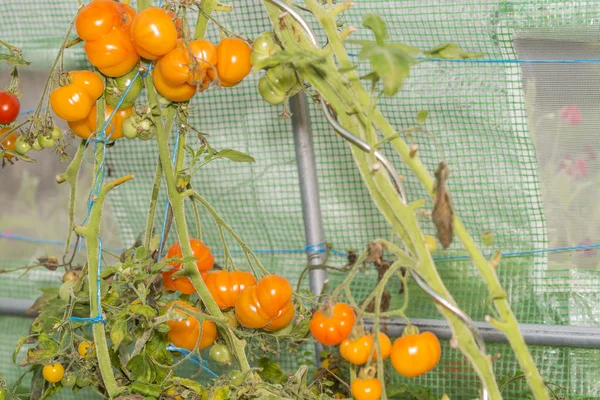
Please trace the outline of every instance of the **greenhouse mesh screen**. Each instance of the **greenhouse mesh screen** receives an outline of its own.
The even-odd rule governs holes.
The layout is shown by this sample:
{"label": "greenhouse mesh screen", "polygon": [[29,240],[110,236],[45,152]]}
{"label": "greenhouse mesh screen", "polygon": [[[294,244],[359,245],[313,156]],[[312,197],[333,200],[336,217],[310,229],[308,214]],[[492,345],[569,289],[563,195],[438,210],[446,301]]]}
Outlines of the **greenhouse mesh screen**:
{"label": "greenhouse mesh screen", "polygon": [[[466,62],[431,61],[418,64],[397,97],[380,101],[382,111],[397,128],[414,125],[417,111],[429,109],[428,130],[437,138],[438,147],[429,135],[416,136],[422,161],[433,173],[442,150],[451,170],[449,184],[456,210],[477,241],[486,230],[494,233],[494,248],[507,254],[497,270],[520,322],[600,326],[600,253],[593,249],[530,254],[536,250],[600,243],[600,209],[597,205],[600,171],[599,138],[600,118],[600,3],[585,1],[369,1],[361,0],[343,19],[359,28],[362,13],[372,11],[384,16],[393,39],[426,49],[451,40],[469,51],[486,53],[484,59]],[[194,185],[260,256],[267,268],[295,281],[305,264],[302,212],[290,119],[278,119],[282,109],[264,104],[256,89],[257,77],[250,77],[233,90],[211,90],[194,98],[191,120],[216,149],[233,148],[255,156],[255,165],[213,162],[197,174]],[[389,236],[387,225],[373,205],[356,170],[347,145],[333,133],[315,106],[311,104],[311,116],[326,240],[338,251],[362,250],[370,240]],[[136,178],[110,195],[112,219],[104,228],[105,246],[131,246],[144,227],[157,154],[151,142],[122,141],[108,152],[107,164],[115,177],[132,172]],[[34,62],[33,68],[47,70],[78,4],[75,0],[32,2],[5,0],[0,4],[0,25],[5,27],[1,38],[24,49],[25,57]],[[600,398],[600,350],[533,346],[532,351],[545,380],[566,389],[569,398]],[[435,263],[459,305],[478,321],[488,312],[487,291],[458,242],[434,256],[447,258]],[[394,381],[426,386],[440,396],[445,392],[453,399],[475,399],[481,384],[463,357],[445,343],[441,362],[434,372],[408,382],[392,374]],[[218,16],[222,23],[253,38],[270,27],[260,1],[236,1],[234,13]],[[28,331],[28,319],[3,317],[0,339],[1,372],[10,383],[21,371],[9,362],[17,338]],[[64,233],[48,227],[54,217],[40,211],[44,224],[32,217],[29,226],[8,213],[0,215],[0,232],[63,241]],[[0,268],[13,268],[28,262],[36,254],[60,251],[58,246],[0,240]],[[2,297],[34,299],[38,288],[57,281],[57,274],[34,271],[22,282],[4,276],[0,283]],[[58,214],[63,213],[66,188],[51,188],[57,204],[50,207],[47,198],[28,199],[32,179],[24,180],[20,195],[34,207],[45,207]],[[410,318],[440,318],[434,305],[415,287],[411,286]],[[494,364],[499,378],[520,369],[507,345],[494,345],[489,350],[502,356]],[[220,255],[221,242],[209,216],[203,214],[203,239]],[[406,187],[411,200],[427,197],[414,177],[396,159],[397,169],[406,175]],[[357,299],[364,297],[375,284],[376,271],[370,271],[352,288]],[[86,66],[81,46],[68,51],[64,61],[69,69]],[[522,399],[528,396],[521,380],[506,388],[507,399]],[[156,223],[161,226],[165,202],[163,189]],[[282,365],[291,370],[298,360],[282,355]],[[367,29],[358,29],[355,38],[368,38]],[[434,233],[432,224],[423,219],[425,233]],[[343,256],[332,255],[331,262],[345,263]],[[0,175],[0,183],[10,181],[5,169]],[[0,193],[5,202],[15,193]],[[342,276],[330,274],[334,285]],[[209,37],[217,40],[217,31],[211,30]]]}

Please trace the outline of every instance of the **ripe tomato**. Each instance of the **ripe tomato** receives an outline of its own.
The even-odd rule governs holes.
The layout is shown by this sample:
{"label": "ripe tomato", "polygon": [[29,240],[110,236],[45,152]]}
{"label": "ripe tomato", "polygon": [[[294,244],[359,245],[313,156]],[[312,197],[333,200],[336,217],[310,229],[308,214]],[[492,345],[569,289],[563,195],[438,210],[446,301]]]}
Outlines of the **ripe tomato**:
{"label": "ripe tomato", "polygon": [[437,337],[431,332],[425,332],[418,334],[411,334],[396,339],[392,347],[391,354],[391,362],[397,372],[406,377],[415,377],[423,374],[433,369],[439,362],[441,355],[441,346]]}
{"label": "ripe tomato", "polygon": [[46,381],[53,383],[59,382],[62,378],[64,374],[64,367],[60,363],[56,363],[51,365],[44,365],[42,372],[43,376]]}
{"label": "ripe tomato", "polygon": [[140,56],[149,60],[156,60],[175,48],[178,34],[173,18],[162,8],[154,7],[149,7],[138,13],[135,17],[131,25],[131,36],[136,50]]}
{"label": "ripe tomato", "polygon": [[85,42],[84,47],[85,52],[91,64],[98,68],[103,74],[112,77],[118,77],[127,73],[133,69],[139,61],[139,57],[130,39],[128,31],[125,27],[113,29],[109,32],[97,40]]}
{"label": "ripe tomato", "polygon": [[[179,291],[185,294],[190,294],[195,293],[195,289],[190,280],[186,277],[179,277],[174,280],[171,276],[183,267],[182,263],[178,262],[173,262],[168,264],[174,269],[162,273],[163,285],[166,289],[174,291]],[[209,248],[204,245],[200,240],[192,238],[189,240],[192,250],[192,256],[198,259],[195,263],[204,280],[207,273],[214,266],[214,257],[211,253]],[[178,241],[168,249],[166,259],[173,258],[182,258],[183,255],[180,243]]]}
{"label": "ripe tomato", "polygon": [[85,41],[91,41],[98,40],[115,28],[130,24],[136,13],[131,6],[111,0],[94,0],[80,11],[76,18],[75,25],[79,38]]}
{"label": "ripe tomato", "polygon": [[176,47],[163,57],[160,62],[160,72],[165,81],[166,82],[171,85],[178,85],[187,82],[190,69],[191,60],[190,59],[189,50],[182,47]]}
{"label": "ripe tomato", "polygon": [[381,383],[378,378],[365,379],[357,378],[352,382],[351,387],[351,391],[353,396],[355,400],[379,400],[381,397],[383,388]]}
{"label": "ripe tomato", "polygon": [[84,341],[79,344],[78,348],[78,352],[81,357],[90,358],[92,358],[95,354],[95,346],[93,342],[85,341]]}
{"label": "ripe tomato", "polygon": [[68,121],[68,125],[72,132],[77,136],[83,139],[88,139],[92,134],[95,130],[90,128],[88,123],[87,116],[86,118],[78,121]]}
{"label": "ripe tomato", "polygon": [[[372,360],[377,360],[377,350],[373,351],[375,344],[374,335],[364,335],[354,340],[345,339],[340,345],[340,355],[346,360],[356,365],[361,365],[366,363],[373,352]],[[392,345],[388,336],[383,333],[379,333],[379,339],[381,351],[384,359],[386,359],[390,354]]]}
{"label": "ripe tomato", "polygon": [[104,90],[104,84],[102,80],[96,73],[90,71],[84,70],[79,71],[73,71],[69,72],[73,84],[85,89],[85,90],[93,101],[97,100],[102,94]]}
{"label": "ripe tomato", "polygon": [[229,272],[224,270],[209,272],[206,279],[206,284],[213,298],[221,310],[230,308],[234,306],[240,292],[246,288],[246,287],[256,285],[256,281],[251,273],[242,271],[237,271]]}
{"label": "ripe tomato", "polygon": [[[15,131],[13,131],[5,137],[2,141],[2,146],[3,146],[5,150],[14,151],[15,151],[15,145],[16,141],[19,136],[19,134]],[[11,129],[9,128],[0,128],[0,135],[1,135]],[[5,153],[4,154],[4,158],[8,159],[8,160],[12,159],[13,156],[9,154]]]}
{"label": "ripe tomato", "polygon": [[338,345],[344,340],[348,338],[353,328],[356,318],[353,308],[347,304],[343,303],[336,303],[331,309],[325,310],[317,310],[313,315],[310,322],[310,331],[317,341],[325,345]]}
{"label": "ripe tomato", "polygon": [[238,38],[226,38],[221,41],[217,47],[217,71],[221,86],[230,87],[237,85],[248,75],[252,67],[250,60],[252,50],[246,42]]}
{"label": "ripe tomato", "polygon": [[293,291],[291,285],[285,278],[275,275],[269,275],[260,279],[257,285],[247,287],[243,290],[239,294],[235,304],[236,317],[241,325],[248,328],[263,328],[270,331],[277,330],[289,324],[293,318],[295,312],[292,297]]}
{"label": "ripe tomato", "polygon": [[0,90],[0,124],[9,124],[13,122],[18,116],[20,109],[20,102],[17,97],[13,94],[4,90]]}
{"label": "ripe tomato", "polygon": [[[202,328],[202,332],[200,332],[200,324],[196,319],[178,310],[179,313],[188,318],[182,321],[167,321],[169,328],[168,337],[173,345],[192,351],[195,347],[199,337],[200,337],[198,348],[201,350],[212,345],[217,337],[217,329],[215,323],[207,320],[203,321]],[[169,308],[176,304],[180,306],[195,312],[199,312],[199,310],[181,301],[174,301],[169,304]]]}
{"label": "ripe tomato", "polygon": [[53,111],[62,119],[69,122],[81,120],[87,117],[93,104],[93,101],[84,88],[78,85],[72,84],[54,89],[50,95],[50,104]]}
{"label": "ripe tomato", "polygon": [[153,78],[153,82],[157,91],[164,97],[170,101],[179,102],[190,100],[196,94],[196,86],[185,83],[174,85],[168,83],[161,74],[161,63],[159,60],[154,67],[152,74]]}
{"label": "ripe tomato", "polygon": [[[123,137],[122,128],[123,121],[128,117],[132,115],[133,107],[128,107],[130,108],[118,109],[111,121],[106,128],[106,135],[111,140],[116,140]],[[94,104],[87,118],[88,128],[94,133],[97,129],[97,109],[95,104]],[[105,106],[105,121],[112,115],[114,108],[107,104]]]}
{"label": "ripe tomato", "polygon": [[[217,55],[217,47],[210,41],[203,39],[199,39],[189,43],[189,50],[195,59],[195,63],[190,67],[191,71],[187,82],[192,85],[202,84],[202,86],[199,90],[201,91],[207,88],[216,75]],[[205,70],[205,74],[201,72]]]}

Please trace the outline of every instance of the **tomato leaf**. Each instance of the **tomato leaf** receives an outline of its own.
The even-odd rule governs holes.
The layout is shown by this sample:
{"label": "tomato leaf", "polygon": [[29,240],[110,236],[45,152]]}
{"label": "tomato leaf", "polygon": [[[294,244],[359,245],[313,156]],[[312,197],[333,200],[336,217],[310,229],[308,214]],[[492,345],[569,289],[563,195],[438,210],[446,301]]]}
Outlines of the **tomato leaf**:
{"label": "tomato leaf", "polygon": [[37,365],[32,368],[33,370],[31,385],[30,390],[30,399],[34,399],[36,400],[41,398],[43,394],[44,388],[46,382],[43,377],[42,370],[42,365]]}
{"label": "tomato leaf", "polygon": [[100,275],[100,278],[106,278],[110,276],[115,274],[118,270],[119,269],[115,266],[111,266],[103,270]]}
{"label": "tomato leaf", "polygon": [[126,319],[122,318],[116,320],[112,327],[110,331],[110,338],[112,342],[112,347],[116,352],[118,348],[123,341],[127,333],[127,323]]}
{"label": "tomato leaf", "polygon": [[135,314],[141,315],[148,318],[152,317],[156,315],[156,311],[151,307],[147,305],[135,304],[130,306],[130,311]]}
{"label": "tomato leaf", "polygon": [[133,379],[137,381],[142,382],[150,383],[154,381],[156,376],[156,372],[152,363],[148,356],[144,353],[135,356],[128,361],[127,367],[132,374]]}
{"label": "tomato leaf", "polygon": [[372,13],[364,13],[362,20],[362,25],[367,28],[368,28],[373,32],[377,42],[379,45],[383,45],[385,40],[387,40],[389,37],[385,21],[378,14]]}
{"label": "tomato leaf", "polygon": [[429,111],[427,110],[420,110],[417,114],[417,121],[419,125],[423,125],[426,121],[429,115]]}
{"label": "tomato leaf", "polygon": [[276,384],[281,384],[287,380],[287,375],[282,371],[280,365],[266,357],[258,360],[258,366],[263,369],[258,373],[260,377],[269,383]]}
{"label": "tomato leaf", "polygon": [[235,162],[241,162],[254,163],[255,159],[249,155],[236,150],[230,149],[225,149],[218,152],[217,155],[219,157],[223,157]]}
{"label": "tomato leaf", "polygon": [[19,338],[18,342],[12,356],[13,363],[16,363],[16,360],[19,352],[24,343],[31,337],[29,336],[21,336],[23,337]]}
{"label": "tomato leaf", "polygon": [[187,388],[195,392],[196,393],[200,394],[205,392],[205,388],[199,383],[189,379],[185,378],[177,377],[173,377],[173,381],[179,385]]}
{"label": "tomato leaf", "polygon": [[55,357],[59,350],[59,345],[45,333],[41,333],[38,339],[38,346],[35,348],[29,349],[26,359],[23,362],[24,365],[33,364],[44,364],[51,361]]}
{"label": "tomato leaf", "polygon": [[474,53],[463,50],[457,45],[454,43],[445,43],[425,52],[426,55],[433,58],[448,59],[469,59],[480,58],[484,56],[484,53]]}
{"label": "tomato leaf", "polygon": [[27,61],[23,58],[21,54],[15,53],[8,54],[4,53],[3,53],[1,54],[0,55],[0,61],[3,61],[11,65],[16,66],[27,66],[31,64],[31,62]]}

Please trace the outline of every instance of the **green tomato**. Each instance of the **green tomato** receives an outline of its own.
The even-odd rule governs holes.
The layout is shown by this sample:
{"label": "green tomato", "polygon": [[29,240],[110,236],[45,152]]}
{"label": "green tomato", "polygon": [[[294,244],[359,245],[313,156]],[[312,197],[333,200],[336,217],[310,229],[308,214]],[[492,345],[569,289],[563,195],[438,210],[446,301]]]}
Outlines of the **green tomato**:
{"label": "green tomato", "polygon": [[15,144],[15,152],[19,154],[24,155],[30,151],[31,149],[31,145],[27,142],[23,136],[19,136],[16,141]]}
{"label": "green tomato", "polygon": [[64,301],[68,301],[70,296],[70,289],[75,286],[76,282],[74,281],[66,281],[60,286],[59,291],[59,298],[63,300]]}
{"label": "green tomato", "polygon": [[52,131],[51,134],[52,139],[57,140],[59,140],[62,136],[63,133],[61,129],[56,126],[54,126]]}
{"label": "green tomato", "polygon": [[82,388],[90,385],[92,381],[88,373],[82,369],[77,373],[76,380],[76,385]]}
{"label": "green tomato", "polygon": [[251,57],[251,64],[254,65],[258,64],[267,58],[282,50],[280,46],[275,42],[275,38],[272,32],[263,32],[254,40]]}
{"label": "green tomato", "polygon": [[61,383],[63,387],[71,387],[75,385],[77,380],[75,374],[71,372],[66,372],[62,379],[61,378]]}
{"label": "green tomato", "polygon": [[266,76],[270,83],[281,92],[286,93],[294,87],[298,81],[294,69],[288,66],[278,65],[268,70]]}
{"label": "green tomato", "polygon": [[38,140],[35,140],[32,146],[33,150],[37,151],[41,151],[43,150],[43,146],[40,144]]}
{"label": "green tomato", "polygon": [[277,105],[283,103],[286,99],[286,93],[281,91],[277,88],[273,86],[269,79],[265,76],[260,79],[258,85],[259,92],[262,98],[268,103],[273,105]]}
{"label": "green tomato", "polygon": [[135,116],[129,116],[123,120],[122,127],[123,136],[129,139],[135,139],[138,135],[138,128],[139,124],[137,123],[136,118]]}
{"label": "green tomato", "polygon": [[139,70],[136,68],[128,73],[109,82],[105,91],[105,98],[107,103],[112,107],[116,107],[122,95],[131,83],[133,81],[132,85],[119,107],[121,109],[131,107],[140,95],[143,88],[143,84],[140,76],[138,75],[134,82],[133,79]]}
{"label": "green tomato", "polygon": [[54,147],[55,143],[55,140],[51,137],[47,137],[43,135],[39,135],[37,138],[37,140],[42,147],[43,148],[49,148]]}
{"label": "green tomato", "polygon": [[244,376],[242,372],[238,370],[230,370],[228,374],[230,378],[232,385],[237,386],[241,385],[244,381]]}
{"label": "green tomato", "polygon": [[230,364],[232,359],[231,353],[228,347],[224,344],[214,344],[209,351],[209,355],[212,360],[220,364]]}

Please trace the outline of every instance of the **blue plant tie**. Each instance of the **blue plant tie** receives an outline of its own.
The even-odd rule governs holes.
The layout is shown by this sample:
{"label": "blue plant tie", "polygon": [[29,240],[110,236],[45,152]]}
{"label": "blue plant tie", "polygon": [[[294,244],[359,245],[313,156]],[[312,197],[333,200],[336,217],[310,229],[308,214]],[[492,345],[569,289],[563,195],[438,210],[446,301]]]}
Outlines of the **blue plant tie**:
{"label": "blue plant tie", "polygon": [[[187,359],[203,369],[216,379],[220,378],[216,374],[207,367],[208,363],[205,359],[200,360],[197,355],[193,354]],[[186,356],[191,353],[186,349],[180,348],[171,344],[166,347],[167,351],[177,352],[182,354]]]}

